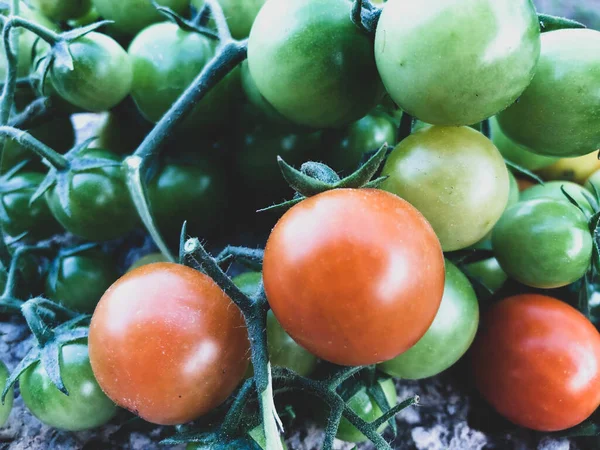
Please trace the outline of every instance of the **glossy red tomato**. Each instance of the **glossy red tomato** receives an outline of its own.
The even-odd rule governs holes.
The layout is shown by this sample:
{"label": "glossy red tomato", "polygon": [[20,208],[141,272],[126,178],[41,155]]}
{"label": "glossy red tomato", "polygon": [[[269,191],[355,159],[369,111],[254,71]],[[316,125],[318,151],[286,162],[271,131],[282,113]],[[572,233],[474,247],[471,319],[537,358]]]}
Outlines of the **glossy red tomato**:
{"label": "glossy red tomato", "polygon": [[479,335],[475,342],[473,353],[476,384],[483,396],[497,411],[515,424],[540,431],[556,431],[573,427],[589,417],[600,404],[600,335],[593,325],[577,310],[565,303],[553,298],[540,295],[526,294],[507,298],[493,306],[488,312]]}
{"label": "glossy red tomato", "polygon": [[247,331],[240,311],[217,285],[207,276],[193,269],[173,263],[155,263],[140,267],[128,273],[114,283],[101,299],[93,315],[89,333],[89,352],[92,368],[100,386],[115,403],[137,414],[147,421],[160,424],[180,424],[197,418],[222,403],[237,386],[243,376],[248,364],[249,345]]}
{"label": "glossy red tomato", "polygon": [[433,321],[440,304],[444,287],[444,262],[440,244],[428,222],[413,206],[393,194],[373,189],[339,189],[325,192],[305,200],[290,209],[278,222],[269,237],[264,256],[263,275],[268,300],[277,319],[294,340],[320,358],[342,365],[370,365],[390,359],[407,350],[423,336]]}

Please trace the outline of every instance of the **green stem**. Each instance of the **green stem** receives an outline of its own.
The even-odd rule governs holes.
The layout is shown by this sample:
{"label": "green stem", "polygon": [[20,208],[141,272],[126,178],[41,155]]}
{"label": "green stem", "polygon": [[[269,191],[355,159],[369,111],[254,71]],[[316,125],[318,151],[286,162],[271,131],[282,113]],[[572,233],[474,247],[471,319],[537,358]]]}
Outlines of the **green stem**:
{"label": "green stem", "polygon": [[48,342],[54,338],[55,334],[53,330],[43,320],[38,309],[38,303],[35,301],[29,301],[24,304],[21,309],[23,315],[32,333],[39,344],[41,348]]}
{"label": "green stem", "polygon": [[46,159],[56,170],[64,170],[69,167],[69,163],[67,159],[49,147],[26,132],[9,126],[0,126],[0,136],[11,138],[24,147],[34,152],[41,157]]}
{"label": "green stem", "polygon": [[419,396],[415,396],[410,398],[409,398],[389,409],[381,416],[372,422],[371,423],[372,426],[377,429],[386,422],[395,416],[401,411],[411,406],[419,404]]}
{"label": "green stem", "polygon": [[54,108],[52,106],[52,102],[50,97],[40,97],[29,104],[22,112],[15,116],[9,121],[8,125],[15,128],[24,129],[29,129],[42,124],[49,119],[54,118],[60,113]]}
{"label": "green stem", "polygon": [[124,160],[123,165],[126,172],[126,182],[130,195],[138,213],[147,230],[155,243],[164,256],[172,262],[176,261],[168,246],[163,239],[155,223],[149,204],[146,186],[142,179],[142,173],[144,160],[140,156],[132,155]]}
{"label": "green stem", "polygon": [[341,369],[335,373],[327,380],[327,384],[330,389],[334,390],[345,381],[353,376],[365,368],[365,366],[357,366],[353,367],[345,367]]}
{"label": "green stem", "polygon": [[244,408],[245,408],[249,397],[254,387],[253,380],[249,379],[244,382],[242,387],[239,391],[224,420],[221,426],[221,432],[226,436],[230,436],[237,432],[243,415]]}
{"label": "green stem", "polygon": [[[14,101],[14,97],[16,89],[16,83],[18,72],[18,54],[19,44],[18,46],[19,33],[11,33],[12,30],[11,21],[13,17],[4,24],[3,35],[3,42],[7,63],[7,69],[0,107],[0,125],[4,125],[8,123],[11,111]],[[11,16],[17,16],[19,13],[19,0],[12,0],[11,5]]]}
{"label": "green stem", "polygon": [[54,45],[62,39],[60,35],[47,28],[32,21],[30,21],[20,17],[11,17],[5,24],[5,30],[15,27],[20,27],[30,31],[38,36],[49,44]]}
{"label": "green stem", "polygon": [[215,22],[220,41],[222,45],[232,41],[232,37],[222,8],[220,4],[215,0],[205,0],[205,4],[209,6],[211,11],[212,16]]}

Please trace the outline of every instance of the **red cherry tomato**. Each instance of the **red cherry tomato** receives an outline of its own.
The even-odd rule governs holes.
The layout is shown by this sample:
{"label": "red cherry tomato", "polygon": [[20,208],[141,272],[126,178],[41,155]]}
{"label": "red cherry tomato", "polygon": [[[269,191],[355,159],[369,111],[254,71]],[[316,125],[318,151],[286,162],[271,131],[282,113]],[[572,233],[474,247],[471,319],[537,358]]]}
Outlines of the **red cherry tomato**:
{"label": "red cherry tomato", "polygon": [[589,417],[600,404],[600,335],[594,326],[579,312],[567,304],[551,297],[531,294],[525,294],[508,298],[496,304],[489,310],[473,349],[475,380],[478,388],[484,397],[497,411],[515,424],[540,431],[557,431],[573,427]]}
{"label": "red cherry tomato", "polygon": [[185,266],[171,263],[155,263],[140,267],[126,274],[111,286],[99,302],[92,319],[89,334],[89,352],[92,368],[101,388],[118,405],[134,412],[147,421],[159,424],[180,424],[198,418],[223,402],[237,386],[244,375],[248,362],[249,346],[247,330],[239,310],[219,287],[206,275]]}
{"label": "red cherry tomato", "polygon": [[268,300],[277,319],[294,340],[320,358],[342,365],[368,365],[388,360],[407,350],[423,336],[433,321],[441,301],[444,285],[444,261],[440,244],[430,225],[415,208],[395,195],[377,189],[339,189],[325,192],[306,199],[289,210],[279,221],[269,237],[264,256],[263,276]]}

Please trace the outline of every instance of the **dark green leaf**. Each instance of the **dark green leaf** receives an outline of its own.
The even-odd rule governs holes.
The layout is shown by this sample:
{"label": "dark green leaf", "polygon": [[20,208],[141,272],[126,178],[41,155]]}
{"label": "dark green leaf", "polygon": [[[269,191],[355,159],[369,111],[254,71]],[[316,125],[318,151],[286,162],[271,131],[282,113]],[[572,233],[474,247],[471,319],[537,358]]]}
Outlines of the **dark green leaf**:
{"label": "dark green leaf", "polygon": [[538,176],[532,172],[506,159],[505,160],[506,165],[510,168],[512,172],[516,172],[516,174],[522,176],[531,180],[535,182],[543,185],[544,181]]}
{"label": "dark green leaf", "polygon": [[310,161],[303,164],[300,169],[301,172],[311,177],[329,184],[333,184],[339,182],[340,178],[338,174],[331,168],[325,164],[318,162],[314,162]]}
{"label": "dark green leaf", "polygon": [[555,16],[544,14],[538,14],[538,19],[540,23],[540,28],[541,32],[548,32],[562,29],[585,28],[587,27],[584,24],[567,18]]}
{"label": "dark green leaf", "polygon": [[195,24],[194,22],[185,19],[170,8],[160,5],[153,1],[153,3],[158,12],[162,15],[168,20],[175,24],[182,30],[188,32],[201,34],[214,40],[218,40],[219,38],[218,34],[212,30],[203,26]]}
{"label": "dark green leaf", "polygon": [[57,171],[53,168],[52,168],[39,186],[35,193],[32,196],[29,203],[31,205],[55,184],[57,176]]}
{"label": "dark green leaf", "polygon": [[40,360],[40,351],[38,347],[34,346],[20,362],[17,366],[11,373],[7,380],[4,388],[1,395],[0,399],[3,404],[7,393],[24,371],[34,364]]}
{"label": "dark green leaf", "polygon": [[337,188],[359,188],[363,187],[368,183],[381,167],[387,155],[387,144],[384,144],[369,160],[356,171],[354,173],[343,179],[334,186]]}
{"label": "dark green leaf", "polygon": [[332,185],[311,177],[287,164],[282,158],[278,156],[277,160],[283,176],[287,183],[297,192],[306,197],[309,197],[323,192],[332,189]]}
{"label": "dark green leaf", "polygon": [[41,362],[49,378],[58,390],[67,395],[69,395],[67,390],[63,383],[60,371],[59,357],[60,349],[59,345],[55,342],[49,342],[40,350]]}
{"label": "dark green leaf", "polygon": [[257,210],[257,212],[284,212],[300,202],[306,198],[302,197],[300,198],[296,198],[292,200],[286,201],[282,203],[273,205],[268,207]]}
{"label": "dark green leaf", "polygon": [[588,215],[582,206],[564,189],[564,185],[561,185],[561,190],[562,194],[566,197],[569,202],[576,207],[587,217]]}

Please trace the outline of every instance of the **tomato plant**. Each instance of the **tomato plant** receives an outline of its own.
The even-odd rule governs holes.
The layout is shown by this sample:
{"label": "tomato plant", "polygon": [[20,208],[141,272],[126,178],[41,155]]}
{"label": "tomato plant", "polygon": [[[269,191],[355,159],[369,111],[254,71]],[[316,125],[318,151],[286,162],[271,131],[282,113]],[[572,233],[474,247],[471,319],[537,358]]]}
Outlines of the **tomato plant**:
{"label": "tomato plant", "polygon": [[[240,311],[209,277],[193,269],[173,263],[155,263],[137,268],[120,278],[102,297],[93,315],[89,334],[90,360],[98,382],[107,395],[120,406],[132,411],[147,421],[160,424],[181,424],[199,417],[222,403],[237,386],[242,378],[248,363],[248,334]],[[148,378],[149,370],[154,374]]]}
{"label": "tomato plant", "polygon": [[405,199],[418,209],[432,225],[445,251],[457,250],[468,247],[483,238],[492,228],[499,219],[507,204],[510,187],[508,173],[503,158],[493,144],[482,134],[468,127],[441,127],[434,126],[418,131],[402,141],[390,155],[381,174],[388,176],[381,187]]}
{"label": "tomato plant", "polygon": [[500,125],[508,137],[542,155],[567,157],[582,156],[600,148],[600,131],[597,126],[600,116],[600,92],[594,88],[600,72],[600,61],[595,56],[600,49],[600,31],[577,29],[550,31],[542,35],[542,48],[540,60],[533,80],[517,102],[497,116]]}
{"label": "tomato plant", "polygon": [[114,403],[103,393],[95,379],[90,364],[87,345],[83,343],[73,343],[62,346],[59,361],[63,381],[69,393],[68,397],[57,389],[40,363],[36,363],[27,369],[21,376],[19,380],[21,395],[26,406],[40,421],[52,427],[70,431],[80,431],[94,428],[104,425],[115,415],[117,409]]}
{"label": "tomato plant", "polygon": [[494,253],[503,270],[511,277],[529,286],[548,289],[564,286],[577,280],[583,276],[591,264],[592,240],[585,216],[574,206],[566,202],[549,198],[542,198],[518,203],[507,210],[494,229],[492,239]]}
{"label": "tomato plant", "polygon": [[384,361],[396,356],[414,345],[428,329],[439,307],[443,291],[444,263],[439,243],[431,227],[419,212],[405,201],[384,191],[342,189],[325,192],[306,199],[286,212],[273,229],[265,249],[263,275],[267,298],[276,318],[295,341],[320,358],[342,365],[365,365]]}
{"label": "tomato plant", "polygon": [[[11,388],[8,393],[3,404],[0,404],[0,427],[4,426],[8,420],[10,414],[12,410],[14,395],[14,389]],[[0,361],[0,384],[3,389],[9,376],[9,372],[8,369],[4,363]]]}
{"label": "tomato plant", "polygon": [[540,28],[535,9],[529,0],[492,0],[451,3],[438,0],[416,5],[407,2],[395,1],[386,3],[378,23],[375,44],[375,56],[379,73],[388,92],[400,108],[422,121],[437,125],[470,125],[481,121],[503,110],[518,98],[528,85],[534,75],[540,51]]}
{"label": "tomato plant", "polygon": [[524,294],[505,299],[494,305],[485,316],[483,326],[473,346],[473,364],[476,384],[483,397],[501,414],[516,424],[539,431],[558,431],[577,425],[589,416],[600,404],[600,336],[594,326],[580,313],[570,306],[554,298],[531,294]]}
{"label": "tomato plant", "polygon": [[71,0],[67,1],[61,0],[31,0],[30,4],[51,20],[56,21],[64,21],[68,19],[76,19],[83,16],[88,13],[91,8],[91,0]]}
{"label": "tomato plant", "polygon": [[471,284],[463,273],[454,265],[446,260],[446,274],[443,297],[435,319],[426,333],[417,343],[405,352],[393,359],[380,364],[379,368],[390,376],[405,379],[421,379],[436,375],[450,367],[464,355],[471,345],[475,336],[479,322],[479,308],[477,298]]}
{"label": "tomato plant", "polygon": [[351,3],[345,0],[291,0],[285,2],[269,1],[261,9],[251,30],[248,46],[248,61],[250,72],[259,90],[269,103],[285,117],[299,124],[319,128],[334,127],[348,124],[362,117],[377,103],[381,96],[380,82],[375,66],[372,42],[369,37],[354,25],[350,17]]}

